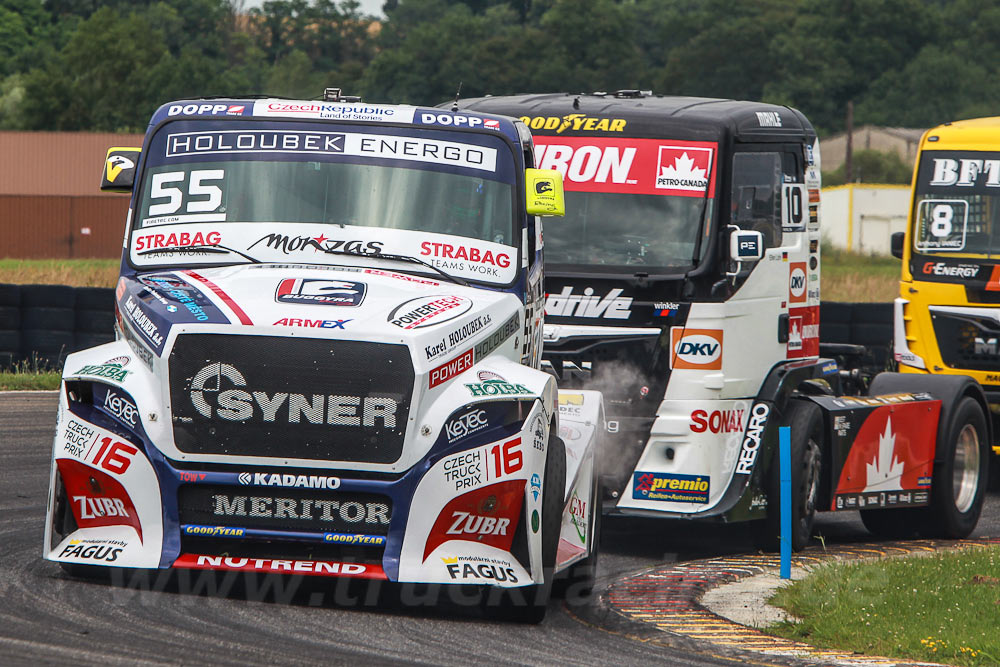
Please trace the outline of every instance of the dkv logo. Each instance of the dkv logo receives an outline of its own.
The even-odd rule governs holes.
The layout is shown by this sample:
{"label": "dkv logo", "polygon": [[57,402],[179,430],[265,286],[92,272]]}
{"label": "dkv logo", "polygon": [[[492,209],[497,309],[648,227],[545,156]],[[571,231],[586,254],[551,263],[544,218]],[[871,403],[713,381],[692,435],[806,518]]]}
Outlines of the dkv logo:
{"label": "dkv logo", "polygon": [[670,358],[670,369],[720,370],[722,366],[723,330],[691,329],[683,327],[671,327],[671,345],[673,352]]}
{"label": "dkv logo", "polygon": [[807,296],[806,283],[806,262],[794,262],[789,264],[789,302],[793,303],[806,301]]}

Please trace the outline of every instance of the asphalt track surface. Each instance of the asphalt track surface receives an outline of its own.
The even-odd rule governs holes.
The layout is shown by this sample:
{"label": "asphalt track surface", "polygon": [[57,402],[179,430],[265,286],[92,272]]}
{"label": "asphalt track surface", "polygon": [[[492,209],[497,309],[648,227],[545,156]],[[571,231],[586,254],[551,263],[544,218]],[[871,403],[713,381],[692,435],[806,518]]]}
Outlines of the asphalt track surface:
{"label": "asphalt track surface", "polygon": [[[431,664],[734,665],[747,663],[713,653],[711,647],[683,649],[595,624],[603,613],[595,599],[550,602],[546,620],[539,626],[489,620],[462,595],[443,594],[443,601],[425,588],[369,587],[359,582],[318,582],[288,578],[237,580],[217,576],[189,581],[146,579],[133,586],[73,579],[40,555],[56,404],[55,393],[0,393],[0,661],[4,664],[341,664],[427,663]],[[598,589],[621,576],[662,563],[751,551],[745,526],[726,527],[650,520],[607,520],[604,527]],[[872,540],[853,513],[821,515],[818,529],[828,540],[840,543]],[[991,495],[976,535],[1000,535],[1000,499]]]}

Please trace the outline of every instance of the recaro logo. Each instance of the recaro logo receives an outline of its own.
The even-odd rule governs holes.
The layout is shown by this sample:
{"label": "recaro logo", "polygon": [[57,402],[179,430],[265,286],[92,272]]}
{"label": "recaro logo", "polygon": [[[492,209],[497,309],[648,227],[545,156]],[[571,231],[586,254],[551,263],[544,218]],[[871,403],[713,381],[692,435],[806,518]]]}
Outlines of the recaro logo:
{"label": "recaro logo", "polygon": [[720,370],[722,366],[723,330],[692,329],[681,327],[671,327],[671,346],[673,353],[670,358],[670,369]]}

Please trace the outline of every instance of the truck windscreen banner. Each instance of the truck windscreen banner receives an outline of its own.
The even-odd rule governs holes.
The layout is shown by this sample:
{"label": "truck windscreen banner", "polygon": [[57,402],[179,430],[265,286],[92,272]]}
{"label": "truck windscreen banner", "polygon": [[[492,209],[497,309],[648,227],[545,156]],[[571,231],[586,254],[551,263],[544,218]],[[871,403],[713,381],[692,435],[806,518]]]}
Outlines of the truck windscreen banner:
{"label": "truck windscreen banner", "polygon": [[540,169],[558,169],[564,176],[567,191],[702,197],[713,197],[715,188],[717,143],[663,139],[544,136],[534,136],[536,164]]}

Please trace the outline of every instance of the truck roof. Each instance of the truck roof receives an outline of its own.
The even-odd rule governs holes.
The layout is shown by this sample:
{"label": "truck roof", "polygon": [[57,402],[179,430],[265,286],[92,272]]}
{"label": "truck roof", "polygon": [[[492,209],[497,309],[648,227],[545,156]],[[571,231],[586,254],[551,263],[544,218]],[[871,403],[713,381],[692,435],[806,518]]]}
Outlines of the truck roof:
{"label": "truck roof", "polygon": [[1000,143],[1000,117],[987,117],[949,122],[933,128],[924,133],[921,142],[921,150],[941,150],[945,149],[974,150],[988,150]]}
{"label": "truck roof", "polygon": [[464,110],[512,115],[521,119],[548,118],[564,118],[575,116],[624,119],[626,129],[612,131],[608,125],[598,128],[598,123],[586,124],[586,120],[562,129],[545,126],[545,122],[527,121],[533,132],[541,134],[564,134],[568,136],[591,136],[595,134],[611,136],[640,136],[661,137],[667,132],[701,138],[719,138],[725,128],[741,139],[760,139],[774,141],[783,136],[792,137],[815,136],[815,132],[807,119],[793,108],[759,102],[693,97],[650,95],[630,92],[626,94],[580,94],[558,93],[460,99],[459,106]]}
{"label": "truck roof", "polygon": [[440,108],[431,108],[402,105],[359,102],[281,99],[277,98],[202,98],[172,101],[159,107],[150,120],[150,129],[167,120],[181,118],[287,119],[396,125],[410,125],[432,127],[439,129],[485,129],[501,133],[516,141],[519,137],[513,119],[503,116],[480,112],[455,112]]}

